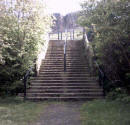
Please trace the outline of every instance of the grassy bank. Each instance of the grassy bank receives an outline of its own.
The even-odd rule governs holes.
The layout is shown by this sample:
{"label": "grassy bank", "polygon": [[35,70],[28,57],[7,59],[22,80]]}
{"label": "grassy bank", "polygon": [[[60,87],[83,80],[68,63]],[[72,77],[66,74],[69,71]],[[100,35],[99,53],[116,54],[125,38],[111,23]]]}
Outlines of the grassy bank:
{"label": "grassy bank", "polygon": [[29,123],[31,123],[35,121],[43,111],[47,104],[47,103],[40,102],[34,103],[36,102],[27,102],[29,101],[24,102],[21,100],[17,98],[8,98],[4,99],[0,99],[0,125],[29,125]]}
{"label": "grassy bank", "polygon": [[81,109],[81,115],[82,121],[83,119],[82,125],[130,125],[130,103],[128,104],[117,101],[112,101],[100,100],[97,100],[93,101],[87,102],[84,104],[83,105]]}

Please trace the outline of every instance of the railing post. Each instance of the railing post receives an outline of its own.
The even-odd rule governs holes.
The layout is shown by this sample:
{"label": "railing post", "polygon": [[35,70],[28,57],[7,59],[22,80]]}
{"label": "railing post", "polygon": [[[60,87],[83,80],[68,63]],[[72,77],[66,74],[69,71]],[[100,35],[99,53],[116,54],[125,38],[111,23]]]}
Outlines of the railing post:
{"label": "railing post", "polygon": [[64,72],[66,72],[66,47],[67,37],[64,44]]}
{"label": "railing post", "polygon": [[24,102],[26,99],[26,87],[27,89],[26,84],[27,80],[25,75],[24,78]]}
{"label": "railing post", "polygon": [[58,30],[58,41],[60,39],[60,35]]}
{"label": "railing post", "polygon": [[66,72],[66,53],[64,53],[64,72]]}
{"label": "railing post", "polygon": [[73,40],[75,39],[74,35],[75,37],[75,32],[73,28]]}
{"label": "railing post", "polygon": [[61,41],[62,39],[62,31],[61,33]]}
{"label": "railing post", "polygon": [[27,85],[27,81],[32,70],[32,68],[31,68],[28,70],[27,71],[25,75],[23,80],[24,84],[24,102],[26,99],[26,95]]}

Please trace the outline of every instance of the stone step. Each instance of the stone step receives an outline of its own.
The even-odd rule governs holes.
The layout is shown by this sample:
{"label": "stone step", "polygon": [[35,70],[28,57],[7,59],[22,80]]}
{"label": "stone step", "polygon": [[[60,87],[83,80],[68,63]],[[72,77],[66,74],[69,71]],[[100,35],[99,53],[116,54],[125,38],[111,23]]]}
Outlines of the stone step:
{"label": "stone step", "polygon": [[[63,68],[59,68],[49,67],[42,67],[41,66],[40,71],[64,71],[64,66]],[[79,71],[87,71],[88,73],[89,69],[87,68],[68,68],[67,66],[66,70],[69,71],[75,72],[74,71],[76,72]]]}
{"label": "stone step", "polygon": [[[50,63],[48,63],[42,62],[41,66],[47,66],[45,67],[53,66],[58,67],[62,66],[63,67],[64,66],[64,62],[60,63],[62,62],[57,63],[59,62],[53,63],[48,62]],[[67,63],[66,66],[69,67],[69,66],[74,67],[88,67],[88,64],[84,63],[85,64],[81,63]]]}
{"label": "stone step", "polygon": [[[57,67],[61,67],[62,66],[63,67],[64,66],[64,62],[60,62],[56,61],[58,62],[45,62],[41,64],[41,67],[45,66],[44,67],[46,66],[47,67],[52,66]],[[84,67],[88,67],[88,64],[77,63],[71,62],[72,63],[67,62],[66,64],[66,68],[67,67],[71,66],[72,68],[75,67],[79,67],[77,66],[82,67],[80,66]],[[49,65],[47,65],[47,64],[48,64]]]}
{"label": "stone step", "polygon": [[[63,57],[62,59],[44,59],[43,62],[64,62],[64,61]],[[79,63],[87,62],[85,60],[77,59],[67,59],[66,62],[70,62]]]}
{"label": "stone step", "polygon": [[[44,60],[41,65],[48,65],[46,64],[51,65],[55,65],[53,64],[58,65],[63,65],[64,63],[64,61],[57,60],[53,61],[55,60]],[[69,65],[88,65],[87,62],[81,61],[73,61],[75,60],[70,61],[66,60],[66,64]]]}
{"label": "stone step", "polygon": [[[47,58],[45,59],[64,59],[64,55],[49,55],[45,57]],[[82,56],[76,56],[70,55],[66,55],[66,59],[70,60],[75,59],[79,59],[84,60],[84,57]]]}
{"label": "stone step", "polygon": [[[56,54],[64,54],[64,51],[47,51],[47,54],[53,54],[51,53]],[[82,54],[82,52],[78,53],[80,52],[75,53],[74,51],[70,52],[72,51],[67,51],[66,54],[69,55],[76,55],[74,56],[78,55],[77,56]]]}
{"label": "stone step", "polygon": [[[77,64],[71,63],[67,63],[66,66],[68,67],[72,66],[70,67],[89,67],[88,64],[84,63],[86,64]],[[58,64],[56,65],[52,63],[45,64],[44,61],[41,66],[46,66],[47,67],[51,66],[56,67],[63,67],[64,65],[63,64],[65,63],[58,63],[60,64],[56,63]]]}
{"label": "stone step", "polygon": [[[89,69],[89,67],[84,65],[66,65],[66,68],[71,69]],[[57,65],[59,66],[55,65],[41,65],[40,69],[41,68],[50,68],[48,69],[52,68],[59,69],[63,69],[64,67],[64,65]]]}
{"label": "stone step", "polygon": [[[74,50],[70,49],[67,49],[66,52],[70,53],[74,52],[72,53],[80,53],[81,51],[81,49],[72,49]],[[56,52],[64,52],[64,49],[60,50],[56,49],[58,50],[47,50],[47,52],[53,52],[51,51]]]}
{"label": "stone step", "polygon": [[[71,74],[72,73],[77,74],[81,74],[79,73],[84,74],[82,73],[86,74],[89,74],[89,71],[87,70],[66,70],[66,73]],[[55,70],[50,70],[52,69],[48,70],[42,70],[38,73],[42,74],[40,73],[44,74],[42,73],[64,73],[64,70],[59,70],[61,69],[57,70],[59,69]]]}
{"label": "stone step", "polygon": [[[64,60],[64,55],[60,56],[51,56],[53,55],[47,57],[43,60]],[[82,59],[80,55],[80,57],[70,56],[67,55],[66,58],[68,60],[85,60],[82,56]]]}
{"label": "stone step", "polygon": [[87,96],[83,97],[82,96],[78,96],[74,97],[76,96],[71,97],[67,96],[69,97],[30,97],[32,96],[26,98],[29,100],[34,101],[42,101],[49,100],[53,101],[51,100],[64,101],[69,101],[69,100],[73,101],[71,100],[76,101],[82,101],[80,100],[84,101],[82,100],[87,101],[97,99],[103,99],[103,96],[89,96],[85,97]]}
{"label": "stone step", "polygon": [[[42,73],[44,74],[41,73],[37,76],[40,77],[54,77],[65,76],[65,74],[61,74],[63,73],[59,74],[61,73],[54,73],[56,74],[52,73]],[[90,74],[73,74],[69,73],[71,74],[66,74],[66,76],[71,77],[78,77],[76,78],[85,77],[91,77]]]}
{"label": "stone step", "polygon": [[103,96],[103,93],[101,92],[95,92],[97,93],[93,92],[88,92],[86,93],[27,93],[27,97],[31,96],[32,97],[69,97],[67,96],[71,97],[82,96],[84,97],[85,95],[86,97],[89,96]]}
{"label": "stone step", "polygon": [[66,92],[103,92],[103,89],[100,87],[98,88],[84,89],[56,89],[52,88],[46,89],[37,89],[33,88],[31,89],[27,89],[27,92],[35,93],[36,92],[42,92],[40,93],[49,92],[47,93],[51,92],[49,93],[53,92],[51,93],[55,92],[56,92],[56,93],[65,91]]}
{"label": "stone step", "polygon": [[[80,58],[78,59],[71,57],[73,58],[68,59],[67,57],[66,61],[70,61],[73,62],[71,61],[80,62],[88,62],[85,60]],[[44,59],[43,62],[46,61],[60,61],[60,62],[64,61],[64,58],[57,58],[53,59],[55,58],[51,58],[49,59]]]}
{"label": "stone step", "polygon": [[31,80],[31,82],[40,83],[95,83],[96,81],[95,80],[81,79],[69,79],[71,80],[64,79],[60,80],[56,80],[52,79],[54,80],[50,79],[46,80],[47,79],[43,80],[45,79],[41,80],[37,80],[39,79],[35,80]]}
{"label": "stone step", "polygon": [[66,57],[67,70],[68,71],[64,72],[64,41],[65,40],[61,41],[54,40],[49,42],[49,45],[46,56],[42,63],[38,77],[31,78],[31,82],[30,87],[27,91],[27,99],[30,100],[36,101],[45,100],[87,100],[98,99],[98,98],[102,99],[103,97],[103,89],[100,87],[96,77],[91,77],[89,71],[89,67],[88,62],[86,59],[83,48],[84,48],[84,45],[82,41],[69,41],[67,42]]}
{"label": "stone step", "polygon": [[46,89],[46,90],[53,89],[98,89],[101,87],[96,85],[94,86],[95,85],[89,86],[75,86],[77,85],[73,86],[58,86],[52,85],[54,86],[31,86],[30,89],[41,89],[39,90]]}
{"label": "stone step", "polygon": [[[84,57],[84,56],[78,53],[72,53],[74,54],[70,53],[66,53],[66,56],[69,57]],[[46,57],[49,56],[56,56],[56,57],[60,56],[64,56],[64,53],[53,53],[55,52],[48,53],[47,51]]]}
{"label": "stone step", "polygon": [[37,77],[32,77],[31,80],[49,80],[47,79],[54,80],[63,80],[61,79],[65,80],[64,79],[70,80],[74,80],[72,79],[77,80],[95,80],[98,78],[94,77],[87,77],[89,76],[85,77],[81,76],[82,77],[76,77],[68,76],[64,76],[60,75],[62,76],[54,76],[42,77],[44,76],[40,77],[39,76]]}
{"label": "stone step", "polygon": [[[64,46],[62,45],[61,45],[57,47],[56,48],[53,44],[53,46],[49,46],[48,49],[48,51],[63,51],[64,50]],[[74,46],[72,47],[66,47],[66,51],[80,51],[82,48],[82,46],[78,46],[78,49],[76,49],[76,45],[74,48]]]}
{"label": "stone step", "polygon": [[43,93],[47,93],[45,92],[50,93],[55,93],[68,92],[68,93],[71,92],[103,92],[103,89],[102,88],[94,89],[52,89],[54,88],[50,89],[52,88],[48,89],[36,89],[35,88],[27,90],[28,93],[40,93],[38,92]]}
{"label": "stone step", "polygon": [[83,75],[81,74],[88,75],[89,77],[90,73],[86,72],[88,73],[82,72],[70,72],[66,71],[66,72],[59,71],[49,72],[45,72],[43,71],[38,74],[41,76],[46,74],[51,76],[52,75],[61,75],[65,74],[72,75]]}
{"label": "stone step", "polygon": [[60,82],[36,82],[32,81],[31,86],[82,86],[80,87],[85,86],[98,86],[99,84],[95,82],[81,83],[77,83],[79,82],[75,83],[77,82],[70,82],[72,83],[68,82],[64,82],[66,81]]}

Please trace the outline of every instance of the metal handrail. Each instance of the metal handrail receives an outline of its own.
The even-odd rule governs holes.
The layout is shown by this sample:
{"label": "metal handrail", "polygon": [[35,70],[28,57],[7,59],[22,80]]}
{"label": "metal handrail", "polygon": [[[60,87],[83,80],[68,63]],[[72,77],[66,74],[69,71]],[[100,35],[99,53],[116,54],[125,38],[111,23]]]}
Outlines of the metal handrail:
{"label": "metal handrail", "polygon": [[32,70],[32,68],[29,68],[26,72],[26,73],[23,79],[24,85],[24,100],[26,100],[26,92],[27,86],[27,82]]}
{"label": "metal handrail", "polygon": [[97,69],[98,67],[99,77],[100,85],[103,86],[104,82],[105,73],[104,73],[96,61],[95,62]]}
{"label": "metal handrail", "polygon": [[64,72],[66,72],[66,53],[67,41],[67,35],[64,43]]}
{"label": "metal handrail", "polygon": [[[101,87],[102,85],[103,88],[103,92],[105,96],[105,90],[104,85],[106,78],[108,79],[103,71],[100,67],[96,60],[93,60],[98,70],[99,83]],[[86,41],[89,45],[89,41],[86,34],[85,30],[83,30],[83,35],[84,43]],[[90,47],[88,44],[87,47]],[[94,54],[93,52],[94,56],[96,55]],[[93,51],[93,46],[92,49]]]}

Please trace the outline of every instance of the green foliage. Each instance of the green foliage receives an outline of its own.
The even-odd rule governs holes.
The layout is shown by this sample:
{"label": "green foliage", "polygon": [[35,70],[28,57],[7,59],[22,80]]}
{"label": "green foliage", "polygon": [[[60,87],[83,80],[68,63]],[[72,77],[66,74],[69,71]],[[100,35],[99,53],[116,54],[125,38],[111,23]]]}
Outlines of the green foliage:
{"label": "green foliage", "polygon": [[130,123],[130,118],[129,120],[130,114],[130,107],[129,105],[130,103],[123,103],[119,101],[115,101],[101,100],[94,100],[96,101],[92,101],[84,103],[82,107],[81,108],[81,113],[82,125],[129,125]]}
{"label": "green foliage", "polygon": [[82,5],[83,9],[80,19],[80,24],[84,26],[89,28],[90,29],[86,31],[88,32],[93,31],[94,36],[92,39],[92,44],[94,51],[95,56],[97,60],[97,61],[103,69],[108,78],[112,81],[113,87],[125,87],[129,92],[130,88],[130,83],[129,85],[130,77],[129,78],[130,70],[130,41],[130,11],[129,0],[116,0],[118,1],[108,0],[104,1],[104,0],[96,2],[95,0],[91,0],[88,2],[86,2]]}
{"label": "green foliage", "polygon": [[1,21],[0,28],[0,91],[2,91],[5,93],[17,93],[20,89],[22,85],[22,81],[21,80],[23,77],[26,71],[29,67],[33,67],[37,58],[39,51],[44,44],[44,40],[47,33],[51,24],[51,20],[50,16],[46,14],[44,3],[40,0],[36,1],[26,0],[16,0],[18,1],[14,2],[11,0],[7,0],[5,4],[5,0],[1,0],[0,5],[0,23]]}

